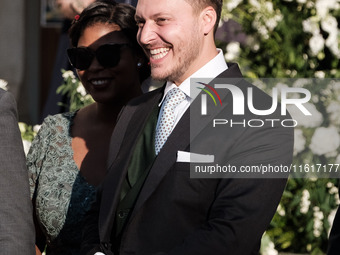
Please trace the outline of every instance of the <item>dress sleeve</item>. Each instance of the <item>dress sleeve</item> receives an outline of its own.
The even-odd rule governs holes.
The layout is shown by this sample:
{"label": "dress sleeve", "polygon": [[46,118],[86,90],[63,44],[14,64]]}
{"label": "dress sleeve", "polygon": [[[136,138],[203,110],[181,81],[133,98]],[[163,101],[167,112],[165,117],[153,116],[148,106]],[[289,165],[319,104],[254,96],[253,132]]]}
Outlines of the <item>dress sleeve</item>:
{"label": "dress sleeve", "polygon": [[32,199],[36,190],[36,184],[38,183],[39,177],[43,167],[43,165],[49,145],[50,141],[50,137],[52,133],[51,131],[53,127],[53,117],[48,116],[44,121],[40,129],[32,142],[31,146],[27,155],[26,160],[29,178],[30,192],[31,199]]}

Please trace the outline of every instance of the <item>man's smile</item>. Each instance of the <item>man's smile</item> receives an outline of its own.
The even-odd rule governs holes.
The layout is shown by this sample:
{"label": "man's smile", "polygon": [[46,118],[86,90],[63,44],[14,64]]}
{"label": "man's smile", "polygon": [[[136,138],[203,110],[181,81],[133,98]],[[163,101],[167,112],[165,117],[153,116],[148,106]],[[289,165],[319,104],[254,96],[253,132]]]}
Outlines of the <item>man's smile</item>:
{"label": "man's smile", "polygon": [[166,56],[168,53],[170,49],[171,48],[159,48],[155,49],[151,49],[150,51],[151,57],[153,59],[160,59]]}

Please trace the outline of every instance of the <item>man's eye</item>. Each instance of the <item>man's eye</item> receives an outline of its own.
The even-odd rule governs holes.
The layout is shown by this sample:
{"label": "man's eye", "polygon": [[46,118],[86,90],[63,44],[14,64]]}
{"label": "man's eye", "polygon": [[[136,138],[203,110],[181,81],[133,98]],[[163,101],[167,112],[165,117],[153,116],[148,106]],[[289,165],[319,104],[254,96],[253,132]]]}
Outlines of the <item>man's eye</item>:
{"label": "man's eye", "polygon": [[168,19],[164,18],[158,18],[156,21],[157,24],[164,24],[168,22]]}

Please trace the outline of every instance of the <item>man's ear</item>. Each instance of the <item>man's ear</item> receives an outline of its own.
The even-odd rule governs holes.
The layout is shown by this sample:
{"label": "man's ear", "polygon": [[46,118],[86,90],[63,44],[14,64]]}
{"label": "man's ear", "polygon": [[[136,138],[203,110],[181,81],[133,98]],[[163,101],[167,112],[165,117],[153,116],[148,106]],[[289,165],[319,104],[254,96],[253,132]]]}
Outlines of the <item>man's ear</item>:
{"label": "man's ear", "polygon": [[201,16],[203,23],[203,29],[204,35],[208,35],[210,33],[214,33],[214,29],[215,23],[217,19],[216,11],[215,10],[212,6],[208,6],[201,12]]}

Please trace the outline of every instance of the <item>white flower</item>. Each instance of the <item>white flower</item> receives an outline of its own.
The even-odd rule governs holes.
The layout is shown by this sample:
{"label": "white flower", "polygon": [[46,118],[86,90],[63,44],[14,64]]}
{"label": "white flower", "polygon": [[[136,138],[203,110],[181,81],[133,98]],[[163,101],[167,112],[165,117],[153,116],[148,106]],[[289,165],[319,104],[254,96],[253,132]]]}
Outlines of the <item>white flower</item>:
{"label": "white flower", "polygon": [[21,133],[25,133],[26,131],[26,124],[22,122],[18,122],[18,125]]}
{"label": "white flower", "polygon": [[329,126],[331,127],[320,127],[316,129],[312,137],[310,146],[309,147],[315,155],[324,155],[328,156],[334,154],[334,153],[339,146],[340,144],[340,138],[339,134],[337,130],[334,126]]}
{"label": "white flower", "polygon": [[274,29],[277,25],[280,20],[279,17],[281,16],[276,16],[274,17],[273,17],[267,20],[266,21],[265,23],[267,27],[270,31],[273,31]]}
{"label": "white flower", "polygon": [[31,146],[31,142],[27,140],[22,140],[23,142],[23,146],[25,154],[26,155],[27,155]]}
{"label": "white flower", "polygon": [[261,9],[261,4],[256,0],[249,0],[249,3],[254,7],[257,9]]}
{"label": "white flower", "polygon": [[312,38],[309,41],[309,46],[311,50],[312,55],[316,55],[322,50],[323,50],[325,43],[325,41],[321,34],[313,34]]}
{"label": "white flower", "polygon": [[305,149],[306,140],[301,129],[296,128],[294,131],[294,156]]}
{"label": "white flower", "polygon": [[323,18],[323,17],[327,16],[328,13],[331,8],[332,10],[335,5],[336,7],[337,0],[316,0],[315,7],[318,15]]}
{"label": "white flower", "polygon": [[34,125],[33,127],[33,131],[34,133],[38,133],[39,129],[40,131],[41,125]]}
{"label": "white flower", "polygon": [[288,105],[287,108],[293,119],[297,121],[298,125],[304,127],[311,128],[320,126],[323,120],[323,117],[321,113],[316,109],[315,105],[309,103],[302,104],[312,115],[307,116],[302,113],[300,109],[299,109],[294,105]]}
{"label": "white flower", "polygon": [[333,195],[338,193],[338,188],[334,186],[333,187],[329,189],[329,194]]}
{"label": "white flower", "polygon": [[336,18],[330,15],[327,15],[326,17],[322,19],[321,24],[322,29],[327,32],[330,33],[337,30],[337,26],[338,24]]}
{"label": "white flower", "polygon": [[319,20],[317,17],[314,16],[307,19],[302,22],[303,27],[303,31],[307,33],[315,34],[319,34],[320,33]]}
{"label": "white flower", "polygon": [[243,0],[229,0],[225,5],[227,9],[229,12],[236,8],[242,1]]}
{"label": "white flower", "polygon": [[320,79],[325,78],[325,72],[321,71],[316,71],[314,74],[316,78],[322,78]]}
{"label": "white flower", "polygon": [[267,11],[272,12],[273,12],[274,8],[273,7],[273,3],[268,1],[265,2],[265,6],[267,10]]}
{"label": "white flower", "polygon": [[328,37],[327,38],[325,43],[326,45],[334,55],[340,58],[340,51],[339,46],[340,38],[340,34],[339,30],[336,29],[329,33]]}
{"label": "white flower", "polygon": [[8,82],[6,80],[0,79],[0,88],[4,90],[8,90],[7,87]]}
{"label": "white flower", "polygon": [[313,178],[313,176],[308,179],[312,182],[316,182],[318,179],[318,178],[314,176]]}
{"label": "white flower", "polygon": [[329,189],[335,186],[334,185],[334,184],[330,182],[329,181],[326,185],[328,189],[329,187]]}
{"label": "white flower", "polygon": [[311,203],[309,199],[310,198],[310,194],[308,190],[304,189],[302,193],[302,195],[300,203],[300,211],[302,214],[306,214],[309,210],[310,203]]}
{"label": "white flower", "polygon": [[313,229],[313,233],[315,237],[320,237],[322,229],[323,229],[323,224],[322,220],[324,219],[324,216],[322,211],[320,211],[320,208],[316,206],[316,207],[313,208],[314,214],[313,212],[314,220]]}
{"label": "white flower", "polygon": [[73,71],[70,70],[68,71],[63,72],[62,76],[65,80],[69,78],[74,79],[75,79],[75,75],[74,75]]}
{"label": "white flower", "polygon": [[230,42],[226,47],[226,51],[225,58],[227,61],[231,61],[236,59],[239,56],[240,52],[240,43],[238,42]]}
{"label": "white flower", "polygon": [[282,217],[286,215],[286,213],[284,209],[281,205],[280,203],[277,208],[277,212],[281,217],[282,215]]}
{"label": "white flower", "polygon": [[270,242],[263,252],[262,251],[262,255],[278,255],[278,252],[275,248],[275,246],[273,242]]}
{"label": "white flower", "polygon": [[83,97],[87,95],[87,93],[83,85],[81,84],[79,84],[76,91],[82,95],[80,96],[84,96]]}
{"label": "white flower", "polygon": [[269,34],[268,34],[269,32],[266,26],[262,24],[259,20],[255,18],[253,22],[252,23],[252,27],[257,30],[258,33],[265,39],[269,39]]}
{"label": "white flower", "polygon": [[334,196],[335,202],[338,206],[340,203],[339,193],[336,193]]}
{"label": "white flower", "polygon": [[297,0],[298,3],[303,4],[307,2],[307,0]]}

